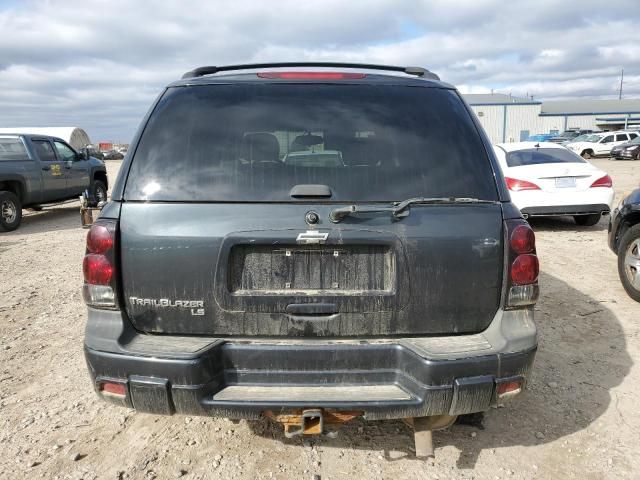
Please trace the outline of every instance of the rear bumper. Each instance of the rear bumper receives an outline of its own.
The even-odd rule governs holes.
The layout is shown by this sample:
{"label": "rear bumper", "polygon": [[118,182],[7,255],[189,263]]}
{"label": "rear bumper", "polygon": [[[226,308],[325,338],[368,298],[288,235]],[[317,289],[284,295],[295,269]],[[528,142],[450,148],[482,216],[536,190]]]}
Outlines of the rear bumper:
{"label": "rear bumper", "polygon": [[590,188],[582,191],[565,191],[561,188],[554,191],[543,191],[535,190],[516,192],[511,192],[512,200],[524,215],[535,216],[553,216],[604,213],[609,213],[612,208],[615,194],[613,188]]}
{"label": "rear bumper", "polygon": [[622,151],[624,152],[616,152],[611,157],[617,160],[636,160],[640,157],[640,153],[636,152],[626,152]]}
{"label": "rear bumper", "polygon": [[128,328],[118,312],[90,311],[85,344],[86,361],[97,392],[102,381],[108,380],[126,383],[126,397],[122,400],[107,394],[104,398],[142,411],[161,414],[211,415],[232,418],[259,418],[265,410],[283,412],[304,408],[318,408],[361,412],[366,419],[387,419],[448,414],[455,415],[486,410],[497,402],[496,388],[502,381],[527,380],[537,347],[533,311],[529,309],[509,312],[499,312],[489,328],[481,334],[452,337],[389,339],[365,339],[354,341],[311,340],[307,341],[203,338],[140,335]]}
{"label": "rear bumper", "polygon": [[522,208],[521,212],[525,217],[542,216],[582,215],[587,214],[606,214],[610,213],[610,207],[606,204],[590,204],[586,205],[568,205],[546,206],[534,206]]}

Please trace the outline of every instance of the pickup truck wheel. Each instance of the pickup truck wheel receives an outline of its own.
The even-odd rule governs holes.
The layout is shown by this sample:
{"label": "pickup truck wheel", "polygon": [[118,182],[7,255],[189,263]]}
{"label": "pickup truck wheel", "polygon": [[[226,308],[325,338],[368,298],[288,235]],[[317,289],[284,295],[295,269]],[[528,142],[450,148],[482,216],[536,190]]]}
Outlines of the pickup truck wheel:
{"label": "pickup truck wheel", "polygon": [[599,223],[602,214],[592,214],[590,215],[574,215],[574,219],[577,224],[581,226],[593,226]]}
{"label": "pickup truck wheel", "polygon": [[618,249],[618,266],[619,276],[623,286],[630,297],[640,303],[640,223],[627,230],[620,242]]}
{"label": "pickup truck wheel", "polygon": [[105,185],[102,181],[98,180],[94,180],[92,187],[92,192],[96,202],[98,204],[102,202],[107,202],[107,189]]}
{"label": "pickup truck wheel", "polygon": [[18,197],[13,192],[7,191],[0,191],[0,231],[12,231],[18,228],[21,222],[22,216],[22,206]]}

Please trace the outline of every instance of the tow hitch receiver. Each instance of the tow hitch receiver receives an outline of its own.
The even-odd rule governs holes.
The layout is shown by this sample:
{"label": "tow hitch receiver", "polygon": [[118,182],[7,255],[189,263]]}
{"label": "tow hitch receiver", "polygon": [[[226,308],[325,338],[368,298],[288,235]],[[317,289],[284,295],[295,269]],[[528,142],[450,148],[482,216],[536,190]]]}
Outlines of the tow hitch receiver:
{"label": "tow hitch receiver", "polygon": [[305,435],[336,434],[335,430],[327,431],[326,426],[338,426],[362,415],[362,412],[356,411],[341,412],[333,411],[326,411],[322,409],[304,409],[285,414],[277,414],[271,411],[264,411],[263,415],[283,425],[286,438],[292,438],[299,435]]}

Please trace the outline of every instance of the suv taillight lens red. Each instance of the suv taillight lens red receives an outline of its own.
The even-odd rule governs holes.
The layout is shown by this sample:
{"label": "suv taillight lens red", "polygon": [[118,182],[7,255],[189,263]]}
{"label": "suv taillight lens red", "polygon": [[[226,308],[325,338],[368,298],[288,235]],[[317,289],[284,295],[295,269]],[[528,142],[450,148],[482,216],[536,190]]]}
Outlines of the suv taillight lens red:
{"label": "suv taillight lens red", "polygon": [[535,250],[535,236],[533,230],[527,225],[518,225],[511,231],[510,238],[510,245],[516,254],[522,254],[529,253]]}
{"label": "suv taillight lens red", "polygon": [[525,220],[508,220],[506,224],[508,237],[508,249],[507,259],[509,267],[506,308],[514,308],[532,305],[538,300],[539,290],[537,283],[539,272],[539,263],[536,253],[534,232]]}
{"label": "suv taillight lens red", "polygon": [[598,179],[591,184],[590,188],[598,187],[602,187],[611,188],[612,186],[612,180],[610,176],[606,175]]}
{"label": "suv taillight lens red", "polygon": [[516,257],[511,266],[511,279],[514,285],[524,285],[531,284],[537,281],[539,270],[539,263],[536,255],[530,254],[521,254]]}
{"label": "suv taillight lens red", "polygon": [[104,255],[93,254],[89,254],[84,257],[83,264],[83,270],[85,282],[91,285],[109,285],[113,276],[113,267],[109,261]]}
{"label": "suv taillight lens red", "polygon": [[507,177],[505,177],[505,181],[507,186],[509,190],[517,192],[527,190],[540,190],[540,187],[533,183],[528,181]]}
{"label": "suv taillight lens red", "polygon": [[114,240],[112,235],[106,226],[97,224],[99,225],[93,225],[89,231],[87,237],[87,251],[96,254],[103,254],[113,247]]}
{"label": "suv taillight lens red", "polygon": [[101,219],[90,228],[87,237],[86,252],[83,262],[84,285],[83,290],[83,296],[86,303],[95,308],[116,308],[116,302],[115,246],[116,238],[116,221]]}

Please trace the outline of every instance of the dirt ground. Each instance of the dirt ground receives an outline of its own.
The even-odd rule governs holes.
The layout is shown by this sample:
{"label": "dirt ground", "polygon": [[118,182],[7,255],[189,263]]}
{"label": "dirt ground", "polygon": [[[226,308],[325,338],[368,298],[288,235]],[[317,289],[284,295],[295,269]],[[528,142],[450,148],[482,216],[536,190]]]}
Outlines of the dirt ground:
{"label": "dirt ground", "polygon": [[[402,422],[355,422],[344,427],[337,438],[286,439],[280,428],[267,422],[235,423],[223,419],[139,414],[100,402],[92,390],[82,351],[85,310],[81,297],[81,263],[86,232],[80,226],[77,202],[26,213],[22,227],[16,232],[0,234],[0,478],[109,479],[193,478],[416,479],[473,478],[477,479],[640,478],[640,368],[640,306],[627,297],[617,277],[616,258],[607,248],[607,219],[594,227],[578,227],[569,219],[534,221],[541,264],[542,297],[536,309],[541,343],[528,391],[512,402],[487,413],[481,426],[456,425],[435,435],[436,463],[414,459],[410,431]],[[618,198],[640,184],[640,162],[617,162],[606,159],[593,162],[612,175]],[[109,162],[110,179],[114,179],[120,162]]]}

